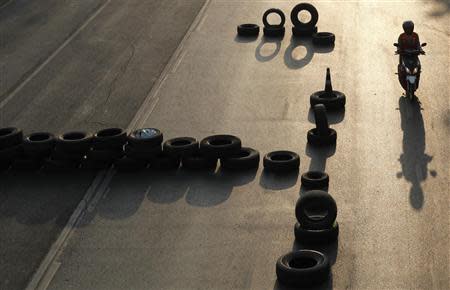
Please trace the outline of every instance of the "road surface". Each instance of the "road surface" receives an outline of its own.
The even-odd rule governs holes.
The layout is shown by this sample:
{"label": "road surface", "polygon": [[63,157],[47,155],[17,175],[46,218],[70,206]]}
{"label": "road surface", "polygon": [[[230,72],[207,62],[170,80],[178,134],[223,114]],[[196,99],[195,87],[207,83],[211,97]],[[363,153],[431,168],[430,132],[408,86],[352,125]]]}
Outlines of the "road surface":
{"label": "road surface", "polygon": [[[336,46],[332,49],[316,49],[309,40],[291,40],[289,20],[285,38],[279,41],[267,40],[261,36],[251,42],[236,37],[236,25],[245,22],[258,22],[265,9],[277,6],[288,14],[297,1],[213,1],[206,3],[166,67],[149,91],[134,118],[128,117],[131,128],[150,126],[160,128],[166,137],[191,136],[199,138],[218,133],[230,133],[240,137],[245,145],[258,149],[262,154],[279,149],[293,150],[301,154],[300,172],[285,176],[273,176],[260,168],[257,172],[231,173],[218,169],[213,173],[196,174],[182,170],[170,173],[146,171],[133,174],[108,173],[76,226],[67,228],[71,232],[55,252],[51,250],[30,281],[45,289],[286,289],[276,282],[275,263],[279,255],[305,246],[294,243],[294,203],[303,192],[298,175],[309,169],[325,169],[330,175],[329,193],[336,199],[341,232],[337,244],[317,248],[331,256],[333,277],[317,289],[449,289],[449,156],[448,141],[450,136],[448,79],[449,39],[449,7],[446,1],[332,1],[312,1],[319,11],[319,30],[336,33]],[[348,95],[345,113],[330,115],[332,126],[338,133],[337,147],[329,150],[317,150],[306,145],[306,131],[314,126],[309,104],[309,94],[323,88],[326,67],[331,67],[333,87]],[[421,57],[423,72],[418,96],[421,104],[411,104],[402,99],[402,90],[394,74],[398,60],[393,47],[405,18],[414,20],[421,40],[428,43],[426,56]],[[38,110],[29,105],[30,114],[39,114],[39,125],[53,123]],[[62,130],[81,125],[65,115]],[[6,116],[8,121],[35,129],[24,116],[18,121]],[[80,111],[65,110],[86,123]],[[66,72],[56,74],[61,80],[72,72],[68,67]],[[109,126],[108,114],[96,115]],[[149,56],[136,59],[143,67]],[[73,65],[84,68],[73,58]],[[23,93],[21,88],[14,100]]]}

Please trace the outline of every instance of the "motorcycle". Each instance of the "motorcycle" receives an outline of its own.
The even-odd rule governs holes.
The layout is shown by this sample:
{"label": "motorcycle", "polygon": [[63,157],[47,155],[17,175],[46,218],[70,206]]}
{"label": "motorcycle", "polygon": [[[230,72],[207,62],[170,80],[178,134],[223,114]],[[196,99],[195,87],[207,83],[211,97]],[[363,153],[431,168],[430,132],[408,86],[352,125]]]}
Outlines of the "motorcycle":
{"label": "motorcycle", "polygon": [[[405,50],[401,52],[397,50],[395,54],[400,54],[400,63],[398,66],[398,72],[397,72],[400,83],[405,91],[405,96],[411,100],[409,101],[413,101],[415,96],[415,92],[418,88],[419,84],[421,69],[421,65],[418,57],[421,53],[423,55],[426,53],[422,50]],[[422,42],[421,47],[425,47],[427,44]],[[394,46],[399,47],[398,43],[394,43]]]}

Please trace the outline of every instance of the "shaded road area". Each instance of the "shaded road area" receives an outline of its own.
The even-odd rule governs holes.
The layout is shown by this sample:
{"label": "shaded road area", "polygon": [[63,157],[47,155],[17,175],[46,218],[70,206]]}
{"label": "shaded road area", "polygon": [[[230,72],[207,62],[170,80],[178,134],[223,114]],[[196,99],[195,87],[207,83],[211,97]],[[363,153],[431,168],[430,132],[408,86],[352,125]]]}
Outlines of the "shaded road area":
{"label": "shaded road area", "polygon": [[[16,126],[28,133],[35,131],[49,131],[57,134],[71,129],[93,131],[110,126],[118,126],[126,128],[181,41],[203,4],[204,0],[146,1],[127,1],[111,0],[73,1],[45,0],[39,1],[16,0],[8,2],[0,1],[0,127]],[[95,174],[65,174],[51,175],[10,172],[0,174],[0,290],[24,289],[33,274],[66,224],[69,217],[85,194]]]}

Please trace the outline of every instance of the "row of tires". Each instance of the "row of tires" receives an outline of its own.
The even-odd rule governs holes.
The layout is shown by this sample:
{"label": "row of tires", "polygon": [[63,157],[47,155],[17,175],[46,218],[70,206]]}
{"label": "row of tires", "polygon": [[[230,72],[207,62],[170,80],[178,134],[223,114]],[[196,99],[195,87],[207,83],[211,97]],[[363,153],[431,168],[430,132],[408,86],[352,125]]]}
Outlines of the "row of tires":
{"label": "row of tires", "polygon": [[[293,37],[312,37],[313,43],[317,45],[333,45],[335,41],[335,35],[330,32],[318,32],[317,24],[319,16],[317,9],[312,5],[308,3],[300,3],[293,8],[291,12],[291,20],[293,25],[292,30]],[[265,11],[262,21],[264,25],[263,32],[266,37],[283,37],[285,34],[285,27],[286,17],[282,10],[276,8],[272,8]],[[256,37],[259,35],[260,29],[259,25],[251,23],[238,25],[237,29],[238,35],[245,37]],[[273,13],[279,15],[281,20],[279,24],[270,24],[268,20],[268,16]],[[306,22],[302,22],[299,17],[299,13],[306,10],[311,16],[310,21]]]}
{"label": "row of tires", "polygon": [[[120,171],[133,171],[147,168],[162,169],[178,169],[181,164],[184,168],[198,170],[212,170],[216,168],[219,160],[222,168],[233,170],[258,169],[260,162],[260,154],[257,150],[242,146],[242,142],[238,137],[230,135],[215,135],[207,137],[200,141],[190,137],[181,137],[168,140],[163,143],[163,135],[160,130],[153,128],[138,129],[129,134],[121,128],[108,128],[92,134],[80,131],[70,132],[56,136],[47,132],[38,132],[24,136],[22,130],[12,127],[0,129],[0,167],[3,171],[11,168],[18,170],[40,170],[55,171],[80,169],[106,169],[113,166]],[[274,151],[265,155],[263,159],[264,168],[270,171],[283,172],[299,169],[300,160],[298,153],[287,151]]]}

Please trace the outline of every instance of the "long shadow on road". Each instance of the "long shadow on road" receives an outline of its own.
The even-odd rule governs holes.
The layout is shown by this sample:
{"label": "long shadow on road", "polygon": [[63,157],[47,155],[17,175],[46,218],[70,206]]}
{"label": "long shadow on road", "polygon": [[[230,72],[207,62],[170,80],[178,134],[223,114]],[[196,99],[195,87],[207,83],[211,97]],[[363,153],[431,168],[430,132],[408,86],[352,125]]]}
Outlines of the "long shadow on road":
{"label": "long shadow on road", "polygon": [[[433,157],[425,153],[426,146],[424,122],[422,115],[422,109],[420,105],[417,101],[411,102],[404,97],[400,97],[399,102],[399,108],[401,116],[401,128],[403,132],[403,152],[399,159],[403,171],[397,173],[398,178],[403,178],[411,183],[411,187],[409,197],[411,206],[418,211],[423,207],[424,201],[424,192],[420,184],[428,178],[428,164],[432,161]],[[430,169],[430,175],[434,177],[437,175],[436,171]]]}

